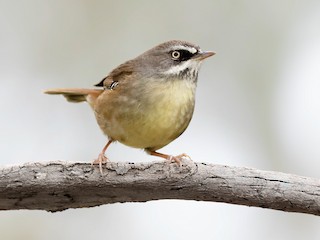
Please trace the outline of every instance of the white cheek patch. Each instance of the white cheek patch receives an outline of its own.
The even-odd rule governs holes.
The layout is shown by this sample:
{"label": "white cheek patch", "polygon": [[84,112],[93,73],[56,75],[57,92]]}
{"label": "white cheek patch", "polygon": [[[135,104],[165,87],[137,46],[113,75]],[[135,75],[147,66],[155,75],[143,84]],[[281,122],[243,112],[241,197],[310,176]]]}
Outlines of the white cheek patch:
{"label": "white cheek patch", "polygon": [[198,70],[200,66],[200,62],[199,61],[187,60],[189,61],[182,62],[179,64],[175,66],[173,66],[168,70],[164,73],[170,75],[177,75],[179,74],[187,68],[188,68],[193,71],[197,71]]}

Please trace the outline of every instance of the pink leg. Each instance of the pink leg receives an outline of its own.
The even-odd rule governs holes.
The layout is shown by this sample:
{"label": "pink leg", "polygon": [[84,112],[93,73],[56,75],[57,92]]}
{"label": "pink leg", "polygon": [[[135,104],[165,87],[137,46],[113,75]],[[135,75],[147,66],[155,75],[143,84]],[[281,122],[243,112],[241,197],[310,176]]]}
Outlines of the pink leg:
{"label": "pink leg", "polygon": [[148,153],[153,156],[157,156],[163,158],[167,160],[176,162],[180,167],[181,165],[181,160],[183,157],[187,157],[187,158],[191,159],[187,154],[183,153],[179,155],[175,156],[165,154],[154,151],[151,151],[147,150]]}
{"label": "pink leg", "polygon": [[92,162],[92,165],[97,164],[99,164],[100,173],[102,174],[102,164],[105,164],[108,160],[108,159],[105,155],[105,153],[110,144],[114,141],[110,140],[109,140],[102,150],[98,156],[98,158]]}

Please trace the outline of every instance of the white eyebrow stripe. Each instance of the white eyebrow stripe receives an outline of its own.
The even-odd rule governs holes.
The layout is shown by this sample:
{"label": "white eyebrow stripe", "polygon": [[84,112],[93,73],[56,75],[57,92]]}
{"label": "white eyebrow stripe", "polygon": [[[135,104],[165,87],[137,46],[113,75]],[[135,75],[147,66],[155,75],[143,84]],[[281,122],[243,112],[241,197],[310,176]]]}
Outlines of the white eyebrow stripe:
{"label": "white eyebrow stripe", "polygon": [[182,45],[178,45],[180,46],[175,46],[174,49],[171,50],[186,50],[192,53],[193,54],[195,54],[198,50],[196,48]]}

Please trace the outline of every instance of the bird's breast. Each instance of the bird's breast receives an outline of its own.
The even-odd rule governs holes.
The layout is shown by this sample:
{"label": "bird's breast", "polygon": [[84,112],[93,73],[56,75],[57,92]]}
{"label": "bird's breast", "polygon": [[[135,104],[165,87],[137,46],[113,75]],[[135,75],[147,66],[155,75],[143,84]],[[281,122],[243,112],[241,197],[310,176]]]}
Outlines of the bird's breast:
{"label": "bird's breast", "polygon": [[192,117],[194,107],[196,83],[186,80],[174,79],[163,81],[159,81],[155,79],[149,79],[146,81],[137,83],[129,89],[124,89],[121,94],[111,93],[109,97],[105,97],[105,101],[98,101],[95,110],[98,123],[102,130],[108,137],[121,142],[126,145],[138,148],[147,148],[156,150],[166,145],[179,136],[187,127]]}

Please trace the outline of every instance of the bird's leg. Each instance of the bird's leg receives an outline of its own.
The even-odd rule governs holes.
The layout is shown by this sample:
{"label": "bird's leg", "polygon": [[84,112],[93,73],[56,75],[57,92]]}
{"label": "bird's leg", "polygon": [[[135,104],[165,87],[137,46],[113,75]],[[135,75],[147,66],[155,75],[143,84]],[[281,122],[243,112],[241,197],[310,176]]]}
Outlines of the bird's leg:
{"label": "bird's leg", "polygon": [[148,153],[153,156],[157,156],[165,159],[171,162],[172,161],[176,162],[180,167],[181,165],[181,159],[184,157],[191,159],[186,153],[183,153],[179,155],[175,156],[165,154],[154,151],[146,150],[147,152]]}
{"label": "bird's leg", "polygon": [[97,164],[99,164],[100,173],[102,174],[102,164],[103,164],[107,163],[108,159],[105,155],[105,153],[110,144],[114,141],[110,140],[109,140],[102,150],[98,156],[98,158],[92,162],[92,165]]}

